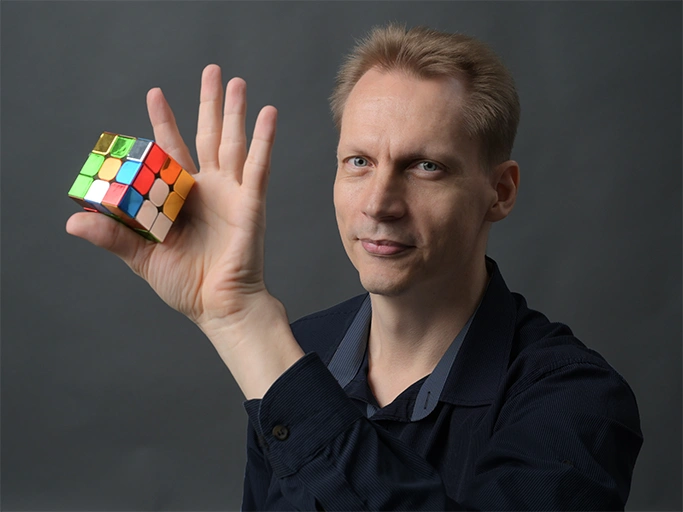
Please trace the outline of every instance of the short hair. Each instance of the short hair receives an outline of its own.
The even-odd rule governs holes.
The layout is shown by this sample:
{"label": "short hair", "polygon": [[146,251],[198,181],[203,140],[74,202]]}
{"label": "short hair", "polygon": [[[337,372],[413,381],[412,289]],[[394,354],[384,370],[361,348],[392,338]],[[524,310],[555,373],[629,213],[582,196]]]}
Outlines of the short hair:
{"label": "short hair", "polygon": [[382,71],[400,71],[419,78],[451,77],[462,80],[467,94],[462,112],[466,133],[480,144],[480,157],[484,166],[494,165],[510,158],[520,116],[519,99],[512,76],[500,59],[488,45],[470,36],[442,32],[424,27],[416,27],[409,30],[397,24],[390,24],[384,27],[374,27],[366,37],[358,43],[339,69],[335,88],[329,100],[335,124],[340,130],[344,107],[349,94],[360,78],[370,69],[377,68]]}

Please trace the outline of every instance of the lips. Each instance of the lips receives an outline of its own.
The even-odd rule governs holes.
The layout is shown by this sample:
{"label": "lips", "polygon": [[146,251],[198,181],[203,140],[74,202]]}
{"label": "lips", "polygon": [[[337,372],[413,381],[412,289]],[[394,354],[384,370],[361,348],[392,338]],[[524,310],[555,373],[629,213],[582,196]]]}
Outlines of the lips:
{"label": "lips", "polygon": [[402,253],[412,248],[412,246],[406,245],[395,241],[387,240],[360,239],[361,244],[366,251],[367,252],[374,255],[385,256],[389,256]]}

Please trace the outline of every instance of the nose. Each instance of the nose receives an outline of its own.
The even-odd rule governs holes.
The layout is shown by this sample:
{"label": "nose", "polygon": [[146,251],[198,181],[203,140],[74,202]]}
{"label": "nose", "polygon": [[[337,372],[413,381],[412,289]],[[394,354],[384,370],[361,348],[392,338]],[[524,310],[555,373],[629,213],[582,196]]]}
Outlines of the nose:
{"label": "nose", "polygon": [[374,220],[379,221],[388,221],[400,219],[405,215],[406,211],[405,185],[400,175],[392,170],[384,168],[377,168],[367,179],[363,192],[365,196],[363,213]]}

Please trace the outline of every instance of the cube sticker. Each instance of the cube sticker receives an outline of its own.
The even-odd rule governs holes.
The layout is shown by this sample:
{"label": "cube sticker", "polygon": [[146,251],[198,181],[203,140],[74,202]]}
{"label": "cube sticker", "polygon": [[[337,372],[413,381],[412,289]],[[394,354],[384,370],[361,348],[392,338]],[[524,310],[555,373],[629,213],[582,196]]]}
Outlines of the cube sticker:
{"label": "cube sticker", "polygon": [[88,211],[103,213],[123,223],[148,239],[157,242],[163,242],[173,223],[176,219],[195,181],[192,175],[161,149],[154,141],[107,132],[103,132],[86,160],[67,195]]}

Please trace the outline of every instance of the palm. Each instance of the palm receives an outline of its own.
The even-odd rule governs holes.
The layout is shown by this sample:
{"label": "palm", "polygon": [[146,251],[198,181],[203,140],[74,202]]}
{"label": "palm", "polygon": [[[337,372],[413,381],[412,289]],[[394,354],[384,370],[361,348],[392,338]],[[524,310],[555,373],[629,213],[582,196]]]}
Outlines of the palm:
{"label": "palm", "polygon": [[196,176],[197,184],[187,203],[180,225],[175,226],[164,243],[154,245],[148,257],[146,266],[141,273],[158,294],[171,306],[197,322],[208,319],[213,315],[220,315],[240,307],[239,301],[242,293],[251,293],[263,290],[262,271],[262,234],[264,227],[265,215],[258,204],[251,205],[240,189],[240,185],[220,173],[207,173],[203,171]]}
{"label": "palm", "polygon": [[[246,308],[250,298],[266,293],[263,281],[263,244],[265,225],[265,194],[277,113],[273,107],[265,107],[258,118],[248,155],[244,125],[246,110],[246,86],[242,80],[234,79],[228,84],[224,107],[220,68],[208,65],[203,74],[197,137],[197,153],[201,172],[195,175],[196,183],[187,200],[185,208],[163,244],[150,243],[124,227],[103,216],[77,214],[69,221],[68,230],[114,252],[147,281],[163,300],[199,324],[238,313]],[[148,95],[148,109],[157,143],[190,172],[196,173],[196,168],[180,135],[172,112],[160,90],[154,88]]]}

